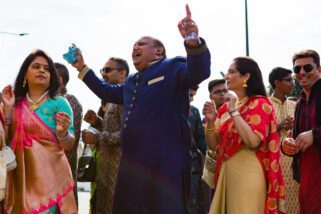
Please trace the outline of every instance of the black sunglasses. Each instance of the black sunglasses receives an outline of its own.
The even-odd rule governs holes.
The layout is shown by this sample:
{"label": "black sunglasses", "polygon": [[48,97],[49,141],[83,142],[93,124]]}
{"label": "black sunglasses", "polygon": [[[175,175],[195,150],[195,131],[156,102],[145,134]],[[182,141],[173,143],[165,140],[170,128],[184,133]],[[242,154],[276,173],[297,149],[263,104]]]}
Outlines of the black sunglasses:
{"label": "black sunglasses", "polygon": [[122,69],[110,67],[105,67],[101,69],[100,72],[102,75],[105,74],[112,72],[114,70],[118,70],[119,71]]}
{"label": "black sunglasses", "polygon": [[307,73],[311,72],[313,70],[314,66],[311,64],[306,64],[302,66],[300,66],[298,65],[293,68],[294,73],[296,73],[296,74],[300,72],[303,66],[303,70]]}
{"label": "black sunglasses", "polygon": [[225,94],[229,91],[226,89],[219,89],[214,91],[210,94],[213,94],[218,95]]}

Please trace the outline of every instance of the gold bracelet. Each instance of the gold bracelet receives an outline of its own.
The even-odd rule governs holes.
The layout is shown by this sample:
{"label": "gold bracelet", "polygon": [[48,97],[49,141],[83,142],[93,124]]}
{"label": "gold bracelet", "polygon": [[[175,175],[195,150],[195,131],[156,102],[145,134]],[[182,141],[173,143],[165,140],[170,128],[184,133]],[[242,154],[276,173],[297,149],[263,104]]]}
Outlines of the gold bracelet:
{"label": "gold bracelet", "polygon": [[215,126],[212,128],[207,128],[207,127],[206,125],[205,130],[210,131],[214,131],[215,130]]}
{"label": "gold bracelet", "polygon": [[216,130],[215,126],[215,124],[213,128],[207,128],[207,126],[206,124],[205,131],[205,135],[210,135],[214,134]]}
{"label": "gold bracelet", "polygon": [[205,135],[213,135],[215,132],[216,131],[205,131]]}

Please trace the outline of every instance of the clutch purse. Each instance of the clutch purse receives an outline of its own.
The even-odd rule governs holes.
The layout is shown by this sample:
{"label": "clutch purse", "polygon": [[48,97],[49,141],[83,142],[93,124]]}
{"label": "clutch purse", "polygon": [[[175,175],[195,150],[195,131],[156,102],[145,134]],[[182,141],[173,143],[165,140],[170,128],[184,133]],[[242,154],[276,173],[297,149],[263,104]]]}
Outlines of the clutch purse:
{"label": "clutch purse", "polygon": [[213,156],[212,158],[210,154],[209,156],[209,151],[206,152],[204,167],[203,171],[202,180],[212,189],[214,189],[215,188],[214,183],[214,179],[215,173],[214,175],[216,165],[215,154],[216,156],[215,152],[212,156]]}
{"label": "clutch purse", "polygon": [[0,142],[1,146],[2,144],[2,149],[0,151],[0,157],[4,158],[6,161],[7,172],[8,171],[10,171],[16,168],[17,166],[16,158],[14,153],[11,148],[6,145],[4,135],[4,131],[1,121],[0,124],[0,137],[1,135]]}
{"label": "clutch purse", "polygon": [[4,158],[5,160],[6,158],[7,164],[6,162],[7,170],[8,171],[10,171],[16,168],[17,166],[16,158],[14,153],[11,148],[5,145],[3,145],[3,149],[1,150],[0,151],[0,157]]}
{"label": "clutch purse", "polygon": [[96,169],[96,158],[91,155],[89,155],[85,154],[86,147],[86,143],[85,146],[82,156],[79,159],[78,164],[77,177],[77,181],[80,182],[93,182],[95,181]]}
{"label": "clutch purse", "polygon": [[0,157],[0,201],[1,201],[5,198],[6,184],[7,173],[6,160],[4,158]]}

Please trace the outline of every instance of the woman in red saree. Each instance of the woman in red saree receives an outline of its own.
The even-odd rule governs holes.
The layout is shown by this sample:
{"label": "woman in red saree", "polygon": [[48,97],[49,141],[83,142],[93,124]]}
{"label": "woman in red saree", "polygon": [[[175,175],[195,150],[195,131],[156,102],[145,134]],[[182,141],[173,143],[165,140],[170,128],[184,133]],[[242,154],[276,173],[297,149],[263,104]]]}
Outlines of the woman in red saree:
{"label": "woman in red saree", "polygon": [[240,213],[252,214],[265,213],[285,213],[284,194],[284,184],[279,163],[280,152],[278,135],[277,135],[274,109],[267,98],[261,72],[256,62],[252,59],[248,57],[239,57],[234,59],[225,77],[228,89],[236,93],[235,94],[230,92],[225,95],[227,102],[216,112],[214,102],[206,102],[204,106],[203,113],[207,121],[206,130],[206,140],[210,148],[214,150],[217,145],[218,156],[215,177],[216,190],[210,211],[211,214]]}
{"label": "woman in red saree", "polygon": [[8,174],[7,190],[5,202],[5,212],[10,213],[77,213],[77,208],[74,196],[72,191],[74,184],[69,165],[64,150],[68,150],[72,148],[74,142],[72,122],[70,118],[72,118],[71,108],[65,98],[57,95],[60,84],[58,78],[54,65],[50,57],[44,51],[38,50],[29,55],[22,64],[15,83],[14,93],[11,86],[5,87],[2,94],[4,105],[4,114],[6,118],[6,131],[9,135],[10,146],[16,154],[17,168]]}

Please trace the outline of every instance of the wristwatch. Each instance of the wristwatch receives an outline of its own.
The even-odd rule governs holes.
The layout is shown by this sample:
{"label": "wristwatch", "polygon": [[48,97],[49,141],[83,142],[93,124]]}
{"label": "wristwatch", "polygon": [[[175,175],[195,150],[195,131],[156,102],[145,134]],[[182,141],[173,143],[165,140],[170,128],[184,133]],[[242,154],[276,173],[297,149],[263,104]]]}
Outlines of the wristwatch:
{"label": "wristwatch", "polygon": [[197,33],[193,32],[191,32],[185,37],[185,41],[194,40],[198,40],[198,43],[201,44],[201,41]]}

